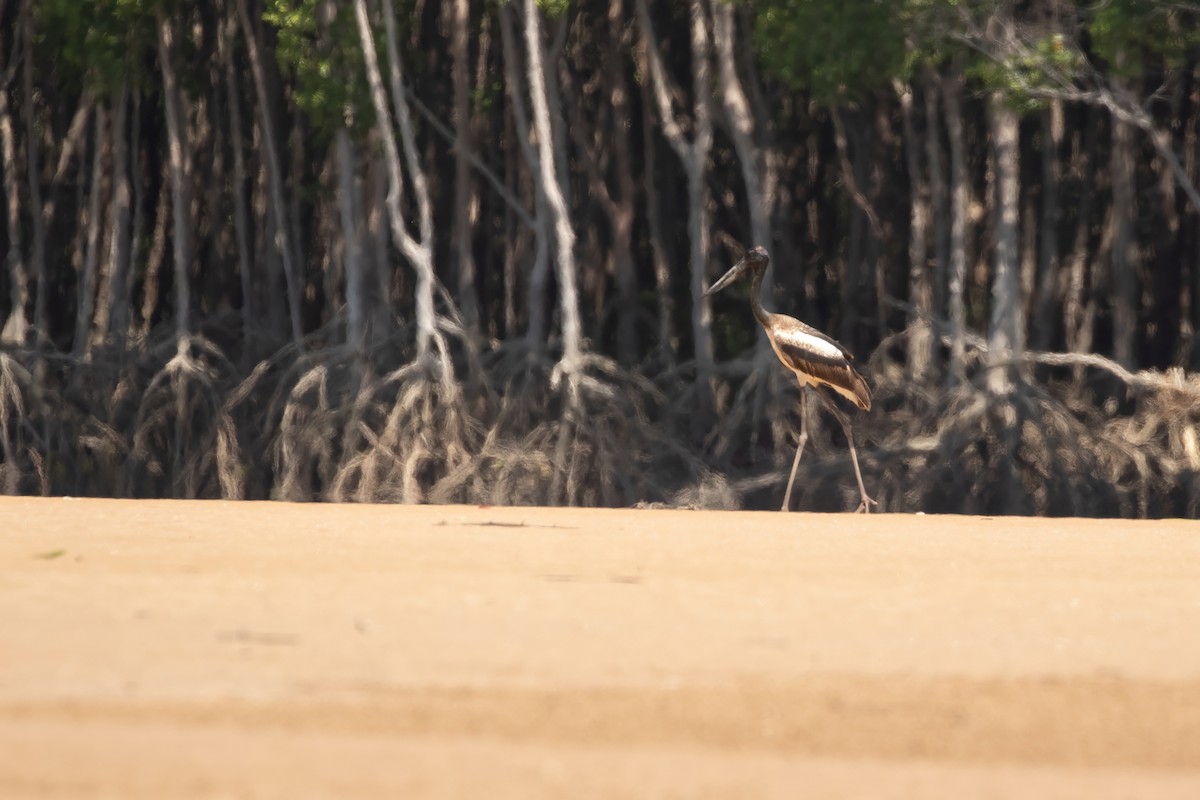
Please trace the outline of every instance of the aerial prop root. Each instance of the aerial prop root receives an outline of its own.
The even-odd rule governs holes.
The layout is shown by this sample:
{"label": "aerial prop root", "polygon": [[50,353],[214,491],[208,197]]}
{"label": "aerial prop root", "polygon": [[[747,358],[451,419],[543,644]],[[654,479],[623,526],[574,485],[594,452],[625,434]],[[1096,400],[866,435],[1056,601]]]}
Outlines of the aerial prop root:
{"label": "aerial prop root", "polygon": [[45,472],[43,459],[35,444],[38,438],[32,425],[26,398],[36,399],[34,378],[27,368],[7,352],[0,351],[0,468],[0,492],[7,495],[20,494],[28,473],[36,477],[42,495],[49,494],[49,482]]}
{"label": "aerial prop root", "polygon": [[738,386],[729,405],[705,440],[705,449],[716,463],[724,463],[739,452],[753,465],[763,453],[769,454],[774,468],[786,467],[790,463],[799,429],[799,389],[795,377],[780,365],[772,352],[768,350],[763,354],[757,347],[751,356],[743,359],[734,372],[745,372],[745,377]]}
{"label": "aerial prop root", "polygon": [[[531,456],[527,461],[507,464],[505,470],[550,470],[540,502],[612,507],[670,500],[680,488],[694,483],[707,469],[701,459],[675,439],[666,411],[667,397],[653,381],[607,357],[584,352],[575,365],[562,365],[540,385],[533,381],[527,388],[544,398],[544,413],[531,427],[500,430],[496,442],[516,442],[520,451]],[[501,474],[499,485],[527,485]]]}
{"label": "aerial prop root", "polygon": [[470,413],[468,399],[456,377],[447,355],[442,350],[438,355],[416,360],[394,371],[359,393],[356,403],[359,409],[356,425],[363,446],[356,451],[345,454],[332,482],[332,493],[335,497],[350,496],[360,501],[427,502],[437,491],[438,484],[470,462],[479,445],[481,427]]}
{"label": "aerial prop root", "polygon": [[[873,453],[875,462],[894,465],[892,479],[883,481],[884,496],[890,508],[977,513],[1026,513],[1044,515],[1083,515],[1144,516],[1168,495],[1173,476],[1188,468],[1155,441],[1135,443],[1127,436],[1131,430],[1140,430],[1135,421],[1124,417],[1106,421],[1080,417],[1059,398],[1034,384],[1020,384],[1010,396],[1000,398],[973,384],[965,384],[945,393],[919,416],[880,439]],[[1015,482],[1005,486],[997,476],[1012,475]]]}
{"label": "aerial prop root", "polygon": [[241,495],[237,483],[241,468],[235,428],[220,385],[235,369],[215,344],[201,335],[184,333],[175,336],[176,352],[153,375],[140,399],[132,426],[130,457],[125,473],[124,494],[135,496],[163,494],[186,497]]}

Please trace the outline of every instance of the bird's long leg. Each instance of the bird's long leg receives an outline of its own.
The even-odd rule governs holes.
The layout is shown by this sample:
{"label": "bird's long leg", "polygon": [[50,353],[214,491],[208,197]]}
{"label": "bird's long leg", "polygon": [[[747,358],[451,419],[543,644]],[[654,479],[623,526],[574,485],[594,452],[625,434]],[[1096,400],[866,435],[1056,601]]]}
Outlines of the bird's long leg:
{"label": "bird's long leg", "polygon": [[807,386],[802,385],[800,396],[800,411],[801,427],[796,451],[781,511],[790,511],[790,498],[799,462],[808,437],[807,430],[807,402],[808,390]]}
{"label": "bird's long leg", "polygon": [[849,450],[862,500],[855,512],[869,513],[871,505],[878,505],[877,501],[868,496],[865,487],[858,461],[852,431],[852,426],[849,418],[819,389],[816,393],[828,410],[832,413],[842,426],[847,439]]}

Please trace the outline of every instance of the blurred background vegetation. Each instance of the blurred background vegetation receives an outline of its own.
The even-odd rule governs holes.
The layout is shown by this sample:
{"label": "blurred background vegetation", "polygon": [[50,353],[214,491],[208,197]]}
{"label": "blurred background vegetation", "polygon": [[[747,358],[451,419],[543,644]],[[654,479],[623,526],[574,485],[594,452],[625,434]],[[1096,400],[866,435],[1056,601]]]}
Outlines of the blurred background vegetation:
{"label": "blurred background vegetation", "polygon": [[[0,492],[107,496],[777,508],[799,423],[795,380],[776,362],[750,315],[744,289],[702,299],[701,290],[754,243],[771,252],[765,303],[829,332],[855,353],[876,397],[874,410],[855,419],[867,487],[887,511],[1200,517],[1200,192],[1200,4],[1183,0],[894,0],[688,0],[507,0],[0,0],[0,252]],[[799,509],[853,509],[857,497],[839,426],[822,417],[798,477]]]}

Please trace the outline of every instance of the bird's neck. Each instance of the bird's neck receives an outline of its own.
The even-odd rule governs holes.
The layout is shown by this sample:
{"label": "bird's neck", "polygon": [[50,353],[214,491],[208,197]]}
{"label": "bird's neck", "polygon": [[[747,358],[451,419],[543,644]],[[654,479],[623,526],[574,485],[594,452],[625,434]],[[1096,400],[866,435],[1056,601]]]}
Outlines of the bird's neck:
{"label": "bird's neck", "polygon": [[753,313],[762,326],[767,327],[769,323],[768,313],[764,308],[761,302],[761,286],[765,270],[764,268],[753,269],[753,273],[750,296]]}

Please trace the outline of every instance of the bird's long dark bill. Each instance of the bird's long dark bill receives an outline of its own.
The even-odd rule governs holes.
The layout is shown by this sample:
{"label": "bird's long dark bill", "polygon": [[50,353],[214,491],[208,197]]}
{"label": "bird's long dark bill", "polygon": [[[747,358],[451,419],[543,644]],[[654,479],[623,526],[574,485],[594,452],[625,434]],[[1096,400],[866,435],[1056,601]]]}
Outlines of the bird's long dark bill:
{"label": "bird's long dark bill", "polygon": [[705,297],[709,296],[719,291],[735,281],[739,277],[746,261],[742,260],[736,264],[727,272],[704,292]]}

